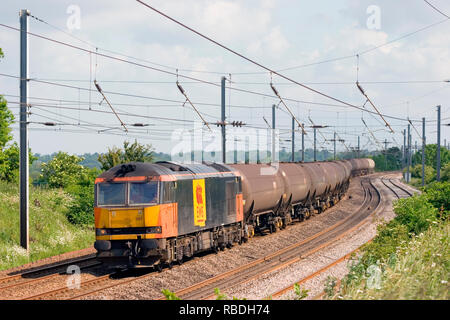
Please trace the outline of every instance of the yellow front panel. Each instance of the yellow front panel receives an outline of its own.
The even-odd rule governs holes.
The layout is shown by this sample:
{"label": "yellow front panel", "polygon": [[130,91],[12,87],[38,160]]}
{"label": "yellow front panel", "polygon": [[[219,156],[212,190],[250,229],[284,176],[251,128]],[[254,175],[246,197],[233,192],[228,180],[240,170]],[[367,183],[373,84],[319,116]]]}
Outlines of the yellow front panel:
{"label": "yellow front panel", "polygon": [[[94,208],[95,218],[95,227],[100,229],[115,228],[113,229],[121,228],[144,227],[161,226],[160,215],[160,205],[143,208]],[[97,240],[116,240],[137,239],[137,235],[106,235],[96,237]],[[161,234],[144,234],[139,236],[143,239],[151,239],[161,237]]]}
{"label": "yellow front panel", "polygon": [[158,204],[157,206],[153,206],[144,208],[145,216],[145,225],[146,227],[155,226],[160,226],[159,214],[160,212],[160,207]]}
{"label": "yellow front panel", "polygon": [[141,209],[110,209],[109,214],[110,212],[110,228],[117,228],[140,227],[144,227],[144,211],[141,207]]}

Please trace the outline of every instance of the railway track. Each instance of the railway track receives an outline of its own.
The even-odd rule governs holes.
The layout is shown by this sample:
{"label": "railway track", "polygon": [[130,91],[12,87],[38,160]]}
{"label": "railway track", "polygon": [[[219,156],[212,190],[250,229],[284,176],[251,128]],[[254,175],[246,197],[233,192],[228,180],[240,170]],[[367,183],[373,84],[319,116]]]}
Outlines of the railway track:
{"label": "railway track", "polygon": [[393,194],[398,198],[396,199],[405,198],[412,196],[413,194],[405,188],[396,182],[392,181],[395,179],[390,178],[386,179],[382,177],[381,181],[387,188],[391,190]]}
{"label": "railway track", "polygon": [[39,282],[46,282],[58,277],[66,273],[68,267],[72,265],[77,265],[82,270],[98,266],[102,264],[95,260],[95,254],[74,259],[70,259],[59,263],[31,269],[12,275],[0,278],[0,297],[6,295],[4,293],[26,285],[36,284]]}
{"label": "railway track", "polygon": [[[286,287],[282,289],[277,291],[270,295],[271,298],[281,296],[289,291],[293,290],[295,284],[301,284],[317,276],[330,269],[334,266],[346,260],[351,257],[351,255],[360,250],[363,245],[372,241],[374,237],[371,238],[371,239],[359,247],[338,259],[307,276]],[[412,193],[407,190],[403,187],[392,181],[395,179],[382,177],[381,176],[380,180],[398,199],[407,197],[412,196]],[[322,292],[314,297],[313,296],[313,300],[317,300],[323,298],[326,292],[322,291]],[[336,285],[338,287],[340,284],[341,280],[339,279]]]}
{"label": "railway track", "polygon": [[182,299],[209,299],[214,298],[213,292],[216,287],[223,292],[236,286],[244,284],[262,275],[290,265],[311,254],[333,243],[361,226],[378,208],[381,202],[381,196],[379,192],[373,185],[369,178],[360,180],[364,190],[364,200],[360,208],[343,220],[303,241],[295,244],[247,264],[179,291],[174,293]]}
{"label": "railway track", "polygon": [[[377,208],[380,202],[380,194],[372,184],[368,178],[360,180],[364,191],[364,201],[360,208],[344,219],[338,222],[334,225],[296,244],[257,260],[248,265],[244,266],[207,280],[196,285],[175,293],[183,299],[201,299],[210,298],[214,288],[225,289],[251,280],[261,275],[287,266],[315,252],[337,240],[355,228],[369,216],[372,209]],[[157,273],[152,273],[125,279],[113,280],[111,278],[118,275],[118,273],[104,275],[81,282],[81,288],[76,290],[71,290],[64,285],[53,290],[25,297],[24,299],[30,300],[37,299],[77,299],[114,287],[155,275]],[[38,281],[38,279],[32,281]]]}

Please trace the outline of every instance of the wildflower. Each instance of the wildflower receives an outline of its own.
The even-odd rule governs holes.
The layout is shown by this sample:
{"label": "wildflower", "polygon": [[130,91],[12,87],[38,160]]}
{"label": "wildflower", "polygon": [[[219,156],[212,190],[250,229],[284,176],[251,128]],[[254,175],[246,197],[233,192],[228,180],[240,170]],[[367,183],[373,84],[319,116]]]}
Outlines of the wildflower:
{"label": "wildflower", "polygon": [[443,284],[447,284],[448,281],[444,280],[441,280],[442,285]]}

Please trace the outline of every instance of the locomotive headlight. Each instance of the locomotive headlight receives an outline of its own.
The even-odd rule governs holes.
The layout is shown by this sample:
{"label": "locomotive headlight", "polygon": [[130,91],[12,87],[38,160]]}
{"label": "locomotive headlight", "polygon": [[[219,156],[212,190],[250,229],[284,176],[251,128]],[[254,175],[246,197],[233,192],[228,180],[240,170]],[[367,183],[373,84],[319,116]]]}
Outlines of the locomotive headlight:
{"label": "locomotive headlight", "polygon": [[107,235],[108,233],[107,229],[96,229],[96,235],[98,236]]}
{"label": "locomotive headlight", "polygon": [[162,231],[162,227],[160,226],[155,226],[153,227],[148,227],[146,231],[148,232],[146,233],[161,233]]}

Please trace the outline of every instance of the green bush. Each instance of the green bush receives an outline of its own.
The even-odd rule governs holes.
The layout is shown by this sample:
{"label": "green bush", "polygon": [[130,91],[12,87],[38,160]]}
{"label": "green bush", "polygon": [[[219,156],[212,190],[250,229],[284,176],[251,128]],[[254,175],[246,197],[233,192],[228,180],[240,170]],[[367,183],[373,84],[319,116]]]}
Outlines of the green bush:
{"label": "green bush", "polygon": [[85,168],[78,178],[77,184],[71,185],[65,188],[65,191],[69,193],[73,197],[74,201],[68,207],[67,218],[71,223],[79,225],[92,225],[94,222],[94,186],[95,178],[99,175],[99,170],[95,168]]}
{"label": "green bush", "polygon": [[439,210],[444,209],[443,213],[445,218],[450,210],[450,182],[434,182],[424,188],[428,202],[432,204],[435,208]]}
{"label": "green bush", "polygon": [[441,171],[441,181],[446,182],[450,182],[450,162],[446,164]]}
{"label": "green bush", "polygon": [[[341,290],[337,293],[331,292],[330,297],[334,298],[338,297],[346,299],[372,299],[378,296],[387,298],[412,297],[446,297],[442,293],[446,282],[437,282],[434,274],[430,274],[428,262],[429,244],[427,248],[427,240],[418,247],[415,258],[421,266],[416,266],[414,262],[409,259],[410,254],[403,253],[417,239],[425,239],[426,235],[432,233],[443,225],[448,229],[448,219],[441,223],[438,207],[443,206],[448,209],[450,189],[450,183],[434,183],[424,189],[423,195],[417,195],[394,202],[394,210],[397,216],[388,223],[379,226],[377,235],[373,241],[362,248],[363,256],[351,265],[349,272],[342,282]],[[379,290],[369,285],[372,276],[371,272],[376,269],[381,271],[381,286],[383,290]],[[433,262],[443,270],[450,267],[442,263],[445,259],[440,258]],[[444,253],[441,248],[436,247],[433,257],[442,257]],[[420,276],[425,280],[417,286],[415,281],[412,285],[410,280]],[[416,267],[416,274],[412,276],[406,273],[408,267],[409,271]],[[403,277],[401,288],[398,282],[400,277]],[[387,273],[390,280],[383,280]],[[394,269],[394,276],[388,275]],[[429,293],[424,294],[422,287]],[[439,278],[445,280],[440,273]],[[437,290],[429,290],[432,286]],[[402,266],[408,264],[406,269]]]}
{"label": "green bush", "polygon": [[47,163],[42,163],[42,173],[40,178],[40,182],[47,185],[52,188],[64,188],[77,183],[84,172],[86,168],[79,164],[83,159],[75,155],[70,155],[64,152],[59,152],[52,160]]}
{"label": "green bush", "polygon": [[438,214],[438,210],[427,200],[430,198],[425,195],[414,195],[414,196],[407,198],[397,200],[394,204],[394,210],[397,215],[395,221],[407,227],[409,233],[414,233],[417,235],[424,231],[434,222],[436,222]]}
{"label": "green bush", "polygon": [[[436,171],[433,167],[429,166],[425,166],[425,183],[428,184],[435,180],[436,176]],[[411,169],[411,176],[414,178],[422,178],[422,165],[420,164],[418,164]]]}
{"label": "green bush", "polygon": [[76,185],[71,187],[68,191],[73,197],[74,201],[68,206],[68,210],[66,214],[68,219],[72,224],[81,225],[93,225],[94,221],[94,193],[93,186],[86,186]]}

